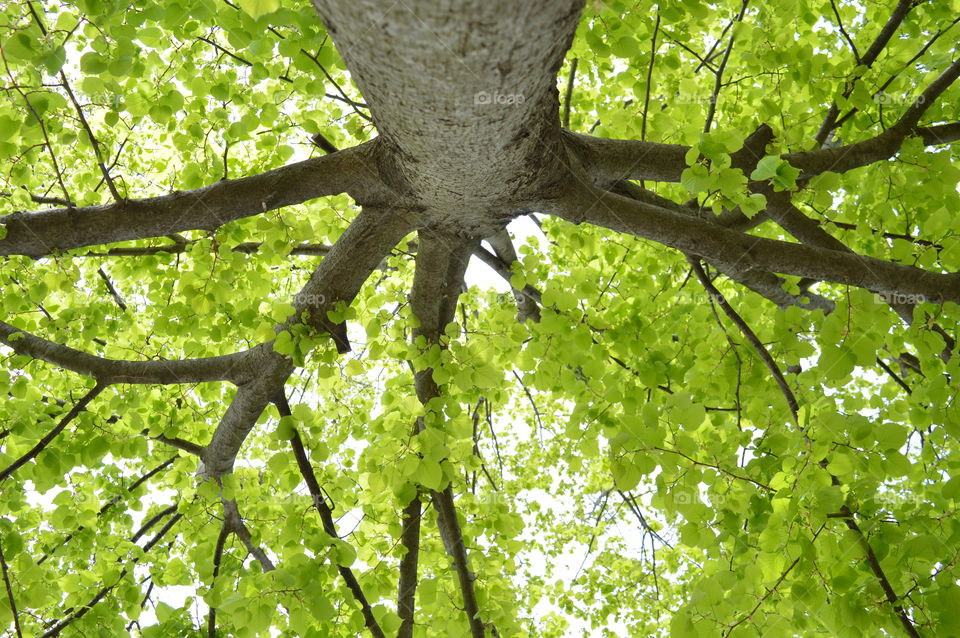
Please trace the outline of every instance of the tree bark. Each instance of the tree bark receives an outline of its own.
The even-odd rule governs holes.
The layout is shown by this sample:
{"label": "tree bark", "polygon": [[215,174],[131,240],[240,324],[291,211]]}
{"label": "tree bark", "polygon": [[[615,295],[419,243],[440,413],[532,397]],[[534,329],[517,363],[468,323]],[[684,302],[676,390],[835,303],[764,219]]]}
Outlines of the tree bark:
{"label": "tree bark", "polygon": [[566,172],[557,170],[567,162],[560,135],[556,75],[576,28],[582,3],[578,0],[512,2],[508,0],[431,1],[425,0],[385,3],[378,0],[314,0],[318,10],[370,108],[381,138],[383,151],[377,161],[382,180],[429,210],[432,224],[464,237],[481,238],[495,234],[517,211],[517,203],[552,186]]}

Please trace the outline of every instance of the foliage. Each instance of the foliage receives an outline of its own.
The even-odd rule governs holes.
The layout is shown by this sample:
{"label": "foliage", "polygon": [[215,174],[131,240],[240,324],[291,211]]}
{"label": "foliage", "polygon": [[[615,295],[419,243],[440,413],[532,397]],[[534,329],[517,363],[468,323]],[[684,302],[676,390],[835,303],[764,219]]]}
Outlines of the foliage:
{"label": "foliage", "polygon": [[[820,281],[815,292],[836,304],[832,312],[775,304],[708,268],[705,289],[686,255],[654,242],[543,215],[541,237],[527,237],[506,275],[513,288],[538,291],[540,321],[517,322],[514,295],[475,285],[460,296],[460,311],[436,344],[411,338],[420,325],[408,302],[417,245],[402,241],[350,303],[330,308],[329,321],[347,323],[354,352],[341,356],[330,340],[300,325],[278,331],[320,259],[304,247],[326,250],[360,213],[350,196],[334,195],[175,235],[59,251],[41,258],[11,254],[0,265],[2,320],[22,331],[108,359],[164,361],[227,355],[267,342],[297,365],[286,385],[291,410],[268,406],[245,442],[234,472],[215,482],[198,479],[196,449],[210,438],[238,389],[223,382],[96,386],[93,379],[3,348],[0,468],[8,468],[56,430],[39,452],[0,481],[0,538],[7,591],[0,598],[0,623],[29,635],[199,635],[215,624],[220,635],[357,636],[371,624],[342,574],[351,567],[382,631],[396,635],[401,512],[414,496],[453,485],[482,617],[504,636],[851,636],[903,635],[960,636],[957,559],[960,555],[960,410],[956,348],[958,307]],[[945,274],[960,271],[960,165],[955,147],[907,139],[894,160],[806,179],[781,154],[819,148],[814,136],[832,103],[844,119],[831,143],[867,139],[892,124],[957,56],[958,0],[917,3],[873,65],[856,65],[889,18],[893,2],[802,0],[745,7],[740,0],[618,1],[588,3],[557,83],[562,100],[573,67],[569,129],[595,136],[688,145],[687,166],[678,182],[643,183],[662,196],[718,212],[736,207],[755,219],[777,193],[789,193],[797,207],[856,252]],[[87,206],[185,191],[325,154],[310,137],[346,149],[376,136],[362,99],[310,2],[200,1],[10,2],[0,8],[3,74],[0,108],[0,189],[5,213],[70,203]],[[423,508],[416,636],[468,636],[461,589],[430,508]],[[339,530],[332,536],[290,444],[300,438]],[[775,132],[761,159],[746,172],[730,160],[762,122]],[[798,404],[795,416],[773,373],[727,310],[734,309],[769,353]],[[956,85],[925,111],[924,125],[958,121]],[[414,391],[414,372],[430,369],[441,393],[422,405]],[[790,238],[771,223],[755,228],[756,237]],[[789,292],[800,296],[811,282],[785,275]],[[890,307],[890,301],[911,303],[909,326]],[[244,522],[226,525],[231,500]],[[747,185],[769,181],[766,195]]]}

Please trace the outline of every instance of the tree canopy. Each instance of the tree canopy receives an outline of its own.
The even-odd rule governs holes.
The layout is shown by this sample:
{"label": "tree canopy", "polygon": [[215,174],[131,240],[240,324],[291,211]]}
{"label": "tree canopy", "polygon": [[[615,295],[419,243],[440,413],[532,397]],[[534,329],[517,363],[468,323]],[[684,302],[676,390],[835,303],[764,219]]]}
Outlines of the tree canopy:
{"label": "tree canopy", "polygon": [[19,636],[559,637],[564,636],[960,636],[960,389],[956,338],[960,311],[960,51],[960,0],[591,0],[460,0],[456,2],[352,0],[19,0],[0,4],[0,362],[0,625]]}

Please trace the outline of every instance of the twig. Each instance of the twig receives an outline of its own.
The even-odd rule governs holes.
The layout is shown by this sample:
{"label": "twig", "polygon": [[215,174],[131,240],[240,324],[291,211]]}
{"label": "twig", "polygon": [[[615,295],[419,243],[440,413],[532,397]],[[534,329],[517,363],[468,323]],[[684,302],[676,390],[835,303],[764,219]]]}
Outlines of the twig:
{"label": "twig", "polygon": [[656,57],[658,43],[657,40],[660,28],[661,18],[658,4],[651,44],[650,62],[647,69],[644,101],[641,124],[641,141],[645,141],[646,137],[648,113],[651,92],[651,88],[652,75]]}
{"label": "twig", "polygon": [[[143,475],[126,488],[127,493],[131,493],[148,480],[161,471],[172,464],[179,456],[173,456],[163,463]],[[65,537],[54,547],[45,553],[36,563],[41,565],[47,560],[61,547],[71,540],[76,534],[86,529],[85,526],[79,526],[76,530]],[[120,495],[116,495],[101,507],[97,514],[98,519],[101,517],[121,500]]]}
{"label": "twig", "polygon": [[124,311],[128,310],[127,306],[122,298],[119,294],[109,277],[101,266],[98,270],[98,274],[104,282],[109,292],[117,305]]}
{"label": "twig", "polygon": [[[212,584],[214,584],[219,573],[226,540],[229,535],[229,529],[225,520],[218,537],[213,558],[213,575]],[[209,609],[207,628],[208,638],[216,638],[216,608],[211,605]]]}
{"label": "twig", "polygon": [[795,423],[797,422],[798,403],[778,366],[763,344],[749,326],[734,309],[709,279],[703,269],[698,258],[688,256],[688,260],[692,267],[695,274],[710,296],[718,302],[725,313],[738,327],[743,335],[751,344],[771,373],[785,398]]}
{"label": "twig", "polygon": [[835,3],[835,0],[829,0],[837,21],[839,31],[850,47],[857,65],[861,65],[861,59],[856,46],[845,29],[838,9]]}
{"label": "twig", "polygon": [[2,548],[2,543],[0,543],[0,567],[2,567],[2,574],[12,614],[17,637],[22,638],[22,634],[17,607],[15,601],[13,589],[9,578],[8,567]]}
{"label": "twig", "polygon": [[578,63],[578,58],[574,57],[571,61],[571,65],[569,73],[565,95],[563,111],[563,128],[569,129],[569,125],[571,106],[571,100],[574,86]]}
{"label": "twig", "polygon": [[0,483],[10,477],[15,471],[41,453],[85,407],[91,401],[108,386],[99,382],[82,397],[61,420],[56,427],[52,429],[32,448],[0,473]]}

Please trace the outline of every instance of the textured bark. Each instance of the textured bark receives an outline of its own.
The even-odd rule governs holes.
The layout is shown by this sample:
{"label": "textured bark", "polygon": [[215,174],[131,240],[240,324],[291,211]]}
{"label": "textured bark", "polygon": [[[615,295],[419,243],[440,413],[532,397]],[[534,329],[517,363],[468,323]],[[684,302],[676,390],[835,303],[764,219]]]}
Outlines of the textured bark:
{"label": "textured bark", "polygon": [[203,188],[143,199],[133,199],[102,206],[54,209],[32,212],[21,212],[0,216],[0,224],[6,225],[7,235],[0,242],[0,255],[23,255],[38,257],[85,246],[168,235],[189,230],[213,230],[230,221],[297,204],[319,197],[347,192],[361,203],[386,205],[397,199],[376,177],[371,159],[378,144],[373,142],[329,155],[304,161],[256,175],[233,180],[224,180]]}
{"label": "textured bark", "polygon": [[564,174],[558,170],[565,162],[559,127],[556,76],[577,24],[581,4],[579,0],[511,2],[507,0],[419,1],[385,3],[378,0],[314,1],[369,107],[386,151],[377,159],[382,178],[400,192],[407,192],[431,212],[431,224],[445,226],[451,232],[473,237],[487,237],[503,227],[517,209],[515,204],[548,187]]}
{"label": "textured bark", "polygon": [[543,202],[535,208],[561,217],[575,223],[587,222],[661,243],[691,254],[719,261],[738,260],[752,268],[824,281],[829,281],[894,294],[918,295],[933,303],[948,301],[960,303],[960,274],[940,274],[865,256],[747,235],[684,216],[671,211],[606,192],[575,186],[566,197]]}
{"label": "textured bark", "polygon": [[106,385],[118,383],[139,384],[168,384],[195,383],[211,381],[229,381],[239,384],[244,383],[256,376],[256,370],[249,367],[250,351],[217,357],[178,360],[132,361],[101,358],[33,335],[0,320],[0,342],[10,347],[16,353],[44,361],[79,374],[91,377]]}
{"label": "textured bark", "polygon": [[[411,306],[420,323],[414,334],[414,339],[424,338],[426,347],[438,343],[444,327],[453,320],[458,298],[463,285],[463,278],[470,254],[477,249],[476,242],[434,232],[421,232],[421,241],[417,256],[417,268],[411,294]],[[469,560],[456,510],[453,490],[449,485],[443,490],[431,490],[431,500],[437,513],[438,529],[444,545],[454,564],[463,598],[463,605],[473,638],[485,638],[484,626],[479,616],[479,607],[473,583],[475,577],[469,566]],[[440,390],[432,377],[432,369],[415,371],[415,385],[418,398],[422,404],[428,405],[431,400],[440,396]],[[403,602],[406,609],[414,609],[416,577],[401,571],[401,594],[407,594]],[[411,616],[404,619],[401,635],[413,622]],[[416,513],[412,504],[405,513],[405,520]]]}
{"label": "textured bark", "polygon": [[[363,211],[334,245],[295,299],[295,312],[280,329],[285,329],[302,321],[303,313],[307,313],[306,323],[321,332],[327,332],[332,325],[325,315],[339,302],[350,303],[370,274],[405,235],[415,228],[417,217],[378,209]],[[202,474],[215,478],[231,472],[239,450],[266,406],[277,398],[293,369],[293,363],[289,358],[274,352],[271,343],[258,346],[256,364],[259,372],[257,377],[240,387],[205,449]]]}

